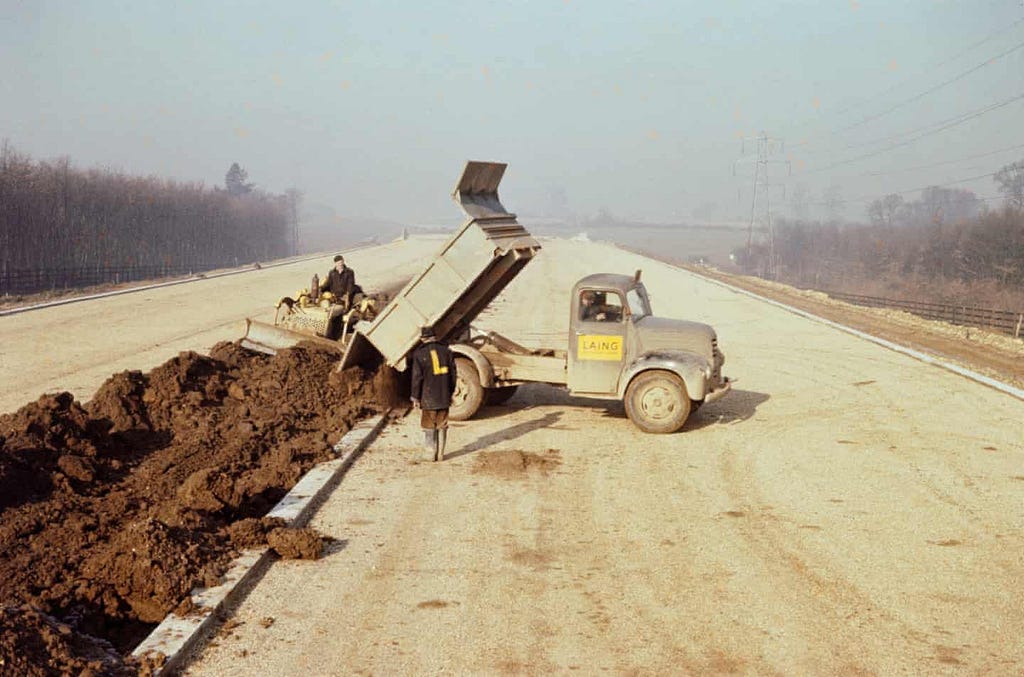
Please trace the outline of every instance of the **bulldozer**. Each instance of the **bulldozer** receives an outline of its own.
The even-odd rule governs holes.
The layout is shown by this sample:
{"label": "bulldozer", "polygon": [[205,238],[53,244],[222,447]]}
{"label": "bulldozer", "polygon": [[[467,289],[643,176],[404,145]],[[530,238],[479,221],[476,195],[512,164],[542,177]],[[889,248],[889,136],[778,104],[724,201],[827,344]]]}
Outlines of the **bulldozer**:
{"label": "bulldozer", "polygon": [[319,277],[315,274],[308,289],[300,289],[292,296],[282,297],[275,305],[275,317],[272,325],[247,318],[241,345],[246,348],[273,355],[278,350],[293,346],[302,341],[311,341],[343,351],[350,339],[355,326],[361,322],[371,322],[376,318],[380,308],[387,302],[387,294],[378,292],[364,295],[359,287],[351,303],[344,299],[335,298],[329,291],[320,292]]}

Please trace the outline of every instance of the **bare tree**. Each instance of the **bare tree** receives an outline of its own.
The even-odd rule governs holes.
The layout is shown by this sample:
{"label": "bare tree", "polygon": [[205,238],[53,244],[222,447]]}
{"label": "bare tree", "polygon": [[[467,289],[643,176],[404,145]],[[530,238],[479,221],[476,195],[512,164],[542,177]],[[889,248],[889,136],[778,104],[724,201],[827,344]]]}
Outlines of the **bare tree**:
{"label": "bare tree", "polygon": [[899,194],[889,194],[872,202],[869,206],[868,211],[869,218],[876,225],[892,226],[903,209],[905,205],[904,199]]}
{"label": "bare tree", "polygon": [[977,216],[981,210],[981,203],[973,192],[965,189],[949,188],[934,186],[923,189],[920,202],[924,213],[933,224],[946,223],[962,223]]}
{"label": "bare tree", "polygon": [[792,206],[794,216],[801,221],[807,221],[809,217],[809,207],[811,200],[811,193],[806,183],[798,183],[795,187],[790,202]]}
{"label": "bare tree", "polygon": [[1018,209],[1024,209],[1024,159],[1002,167],[993,177],[998,186],[999,191],[1003,194],[1011,205]]}
{"label": "bare tree", "polygon": [[835,222],[839,220],[845,208],[845,202],[842,196],[842,190],[840,186],[833,184],[823,191],[823,202],[827,216],[830,222]]}

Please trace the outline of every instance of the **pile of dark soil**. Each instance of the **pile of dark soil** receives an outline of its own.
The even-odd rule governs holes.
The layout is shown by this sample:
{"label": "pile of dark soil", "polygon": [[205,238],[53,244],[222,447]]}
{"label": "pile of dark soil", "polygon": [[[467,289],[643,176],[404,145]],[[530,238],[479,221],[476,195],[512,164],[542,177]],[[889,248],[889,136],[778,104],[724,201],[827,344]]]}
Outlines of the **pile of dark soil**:
{"label": "pile of dark soil", "polygon": [[308,530],[287,530],[263,517],[312,465],[333,457],[332,445],[357,421],[393,405],[399,386],[393,372],[352,369],[336,374],[337,353],[307,343],[269,358],[224,342],[207,356],[185,352],[148,373],[124,372],[111,377],[85,406],[66,393],[47,395],[0,420],[0,670],[28,674],[139,671],[121,659],[196,587],[214,584],[240,549],[269,543],[286,556],[319,556],[319,538]]}

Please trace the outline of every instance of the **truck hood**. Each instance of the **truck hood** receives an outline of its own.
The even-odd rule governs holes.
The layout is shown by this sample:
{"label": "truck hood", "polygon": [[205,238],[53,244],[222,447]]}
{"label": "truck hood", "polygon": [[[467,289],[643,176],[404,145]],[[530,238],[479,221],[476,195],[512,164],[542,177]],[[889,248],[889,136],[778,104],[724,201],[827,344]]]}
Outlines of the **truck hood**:
{"label": "truck hood", "polygon": [[688,351],[712,360],[713,352],[712,345],[716,338],[715,330],[707,324],[683,320],[646,316],[635,322],[641,353],[664,351]]}

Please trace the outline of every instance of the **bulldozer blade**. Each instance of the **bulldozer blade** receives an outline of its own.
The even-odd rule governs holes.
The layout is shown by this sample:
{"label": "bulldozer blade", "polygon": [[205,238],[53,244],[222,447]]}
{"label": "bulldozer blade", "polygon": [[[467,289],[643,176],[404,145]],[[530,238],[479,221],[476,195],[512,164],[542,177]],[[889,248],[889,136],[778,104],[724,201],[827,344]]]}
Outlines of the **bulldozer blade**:
{"label": "bulldozer blade", "polygon": [[274,355],[280,350],[292,347],[302,342],[312,342],[340,351],[344,349],[342,345],[335,341],[288,330],[258,321],[246,319],[244,333],[240,343],[242,347],[267,354]]}

